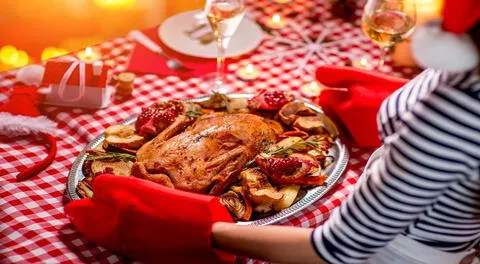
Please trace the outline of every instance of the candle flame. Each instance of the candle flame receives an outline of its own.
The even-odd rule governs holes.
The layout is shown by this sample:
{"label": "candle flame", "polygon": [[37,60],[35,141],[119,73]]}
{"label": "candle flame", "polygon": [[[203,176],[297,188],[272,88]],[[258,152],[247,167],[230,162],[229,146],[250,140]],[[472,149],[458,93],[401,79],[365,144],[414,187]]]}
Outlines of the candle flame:
{"label": "candle flame", "polygon": [[250,74],[254,72],[254,66],[252,64],[248,64],[246,67],[245,72],[248,74]]}
{"label": "candle flame", "polygon": [[281,20],[281,18],[279,14],[276,14],[272,16],[272,22],[275,23],[279,23]]}
{"label": "candle flame", "polygon": [[360,64],[364,66],[368,66],[368,60],[365,58],[361,58],[360,63]]}
{"label": "candle flame", "polygon": [[310,88],[312,91],[316,91],[318,90],[319,92],[320,88],[320,87],[317,81],[312,81],[310,84]]}
{"label": "candle flame", "polygon": [[89,58],[93,56],[93,49],[91,47],[87,47],[85,50],[85,57]]}

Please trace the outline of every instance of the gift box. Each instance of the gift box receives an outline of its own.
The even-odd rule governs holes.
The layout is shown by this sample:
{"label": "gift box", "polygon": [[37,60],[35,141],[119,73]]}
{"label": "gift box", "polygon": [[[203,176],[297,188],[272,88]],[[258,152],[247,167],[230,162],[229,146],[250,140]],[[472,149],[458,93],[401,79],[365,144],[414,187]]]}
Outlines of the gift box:
{"label": "gift box", "polygon": [[110,72],[110,67],[99,61],[91,63],[87,63],[82,61],[48,61],[45,66],[45,72],[42,81],[42,86],[49,88],[44,92],[46,94],[44,103],[48,104],[75,107],[98,108],[104,108],[110,103],[111,92],[108,86],[111,77]]}

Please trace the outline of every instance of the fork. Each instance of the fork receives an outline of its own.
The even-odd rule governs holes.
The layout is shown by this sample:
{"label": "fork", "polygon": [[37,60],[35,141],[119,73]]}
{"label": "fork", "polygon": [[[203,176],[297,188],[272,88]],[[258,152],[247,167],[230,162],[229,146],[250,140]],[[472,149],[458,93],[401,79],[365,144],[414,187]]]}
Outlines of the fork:
{"label": "fork", "polygon": [[161,56],[166,59],[166,63],[169,68],[176,71],[180,71],[185,72],[192,71],[192,69],[187,67],[179,61],[169,57],[162,49],[161,47],[141,32],[137,30],[135,30],[128,33],[128,36],[133,38],[136,41],[151,51]]}

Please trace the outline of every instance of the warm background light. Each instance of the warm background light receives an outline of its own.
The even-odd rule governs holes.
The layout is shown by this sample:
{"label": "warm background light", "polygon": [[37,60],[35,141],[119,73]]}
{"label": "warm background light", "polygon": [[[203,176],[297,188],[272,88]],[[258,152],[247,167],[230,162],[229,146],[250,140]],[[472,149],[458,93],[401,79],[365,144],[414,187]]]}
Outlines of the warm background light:
{"label": "warm background light", "polygon": [[128,8],[133,6],[136,4],[136,0],[94,0],[94,2],[97,6],[105,8]]}
{"label": "warm background light", "polygon": [[59,56],[70,52],[74,53],[103,41],[127,34],[130,30],[148,28],[158,25],[166,18],[180,12],[203,8],[206,0],[91,0],[55,0],[43,1],[21,0],[0,0],[0,47],[9,46],[3,53],[8,57],[7,63],[0,59],[0,72],[11,69],[18,65],[24,65],[28,58],[28,63],[33,63]]}
{"label": "warm background light", "polygon": [[417,21],[417,25],[425,22],[433,18],[437,18],[441,15],[440,13],[442,8],[443,2],[443,0],[416,0]]}
{"label": "warm background light", "polygon": [[53,47],[48,47],[44,49],[41,54],[41,60],[47,60],[56,57],[64,55],[69,53],[70,52],[66,49]]}
{"label": "warm background light", "polygon": [[[443,0],[416,0],[416,9],[417,13],[416,20],[416,26],[420,25],[430,20],[441,17],[441,12],[443,4]],[[403,41],[395,46],[393,53],[391,55],[393,60],[396,65],[409,67],[416,66],[416,63],[413,59],[409,41]]]}

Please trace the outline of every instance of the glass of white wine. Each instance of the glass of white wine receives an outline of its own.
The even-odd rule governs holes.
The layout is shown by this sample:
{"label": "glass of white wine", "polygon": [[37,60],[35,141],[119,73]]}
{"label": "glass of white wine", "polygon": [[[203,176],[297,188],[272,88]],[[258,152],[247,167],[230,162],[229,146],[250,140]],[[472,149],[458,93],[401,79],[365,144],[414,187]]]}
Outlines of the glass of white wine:
{"label": "glass of white wine", "polygon": [[231,90],[225,83],[225,52],[231,39],[238,27],[245,13],[245,9],[244,0],[206,0],[205,10],[208,20],[216,38],[218,50],[217,61],[217,72],[214,84],[214,90],[224,93],[231,92]]}
{"label": "glass of white wine", "polygon": [[416,13],[415,0],[368,0],[364,8],[362,19],[362,28],[366,36],[378,44],[381,48],[381,57],[378,66],[382,68],[386,56],[391,48],[397,43],[408,37],[413,30],[416,19]]}

